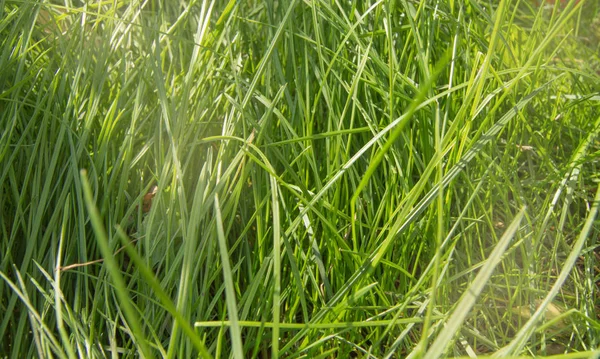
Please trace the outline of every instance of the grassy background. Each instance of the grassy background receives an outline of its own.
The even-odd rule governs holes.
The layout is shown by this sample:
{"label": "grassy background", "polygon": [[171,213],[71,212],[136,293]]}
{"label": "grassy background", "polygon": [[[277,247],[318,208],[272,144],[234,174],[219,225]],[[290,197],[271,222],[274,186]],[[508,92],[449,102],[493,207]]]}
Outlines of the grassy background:
{"label": "grassy background", "polygon": [[600,338],[597,202],[600,117],[600,3],[590,0],[555,6],[522,0],[258,1],[43,1],[0,0],[0,313],[0,355],[8,357],[199,357],[269,358],[424,357],[489,355],[543,355],[571,353],[569,358],[590,357]]}

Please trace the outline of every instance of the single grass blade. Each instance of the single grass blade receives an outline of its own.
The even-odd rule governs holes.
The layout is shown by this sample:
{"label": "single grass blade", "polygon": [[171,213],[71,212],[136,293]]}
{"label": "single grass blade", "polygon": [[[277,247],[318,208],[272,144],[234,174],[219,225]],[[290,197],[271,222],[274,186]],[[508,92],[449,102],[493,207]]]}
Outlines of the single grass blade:
{"label": "single grass blade", "polygon": [[280,330],[279,326],[280,316],[280,308],[281,304],[280,300],[281,290],[281,231],[279,207],[279,200],[278,195],[279,191],[275,177],[270,176],[271,191],[272,199],[273,223],[273,277],[274,281],[273,298],[273,323],[274,323],[272,335],[272,358],[279,358],[279,336]]}
{"label": "single grass blade", "polygon": [[218,243],[221,257],[223,274],[225,285],[225,292],[228,315],[231,323],[230,332],[232,343],[232,352],[235,359],[244,359],[240,327],[238,324],[238,310],[236,302],[234,285],[233,280],[233,275],[230,263],[227,242],[224,232],[220,206],[218,196],[216,193],[214,200],[217,234]]}

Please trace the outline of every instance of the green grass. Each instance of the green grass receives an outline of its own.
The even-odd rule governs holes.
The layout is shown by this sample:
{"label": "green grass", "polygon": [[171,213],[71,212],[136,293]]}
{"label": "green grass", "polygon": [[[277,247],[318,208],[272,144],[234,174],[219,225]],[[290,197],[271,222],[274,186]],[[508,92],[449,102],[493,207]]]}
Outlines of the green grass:
{"label": "green grass", "polygon": [[[584,358],[600,355],[600,264],[598,205],[600,198],[600,3],[594,0],[568,1],[561,7],[526,0],[414,0],[158,1],[0,0],[0,313],[0,357],[347,358],[533,357]],[[156,185],[158,189],[150,202],[147,193]]]}

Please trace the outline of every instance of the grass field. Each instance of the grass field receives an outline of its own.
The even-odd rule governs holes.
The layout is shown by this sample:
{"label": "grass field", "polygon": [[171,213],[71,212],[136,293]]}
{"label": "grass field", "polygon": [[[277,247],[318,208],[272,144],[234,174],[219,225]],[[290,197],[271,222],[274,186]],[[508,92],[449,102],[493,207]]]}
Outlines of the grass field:
{"label": "grass field", "polygon": [[50,1],[0,0],[0,313],[0,357],[13,358],[193,358],[405,358],[554,356],[558,358],[586,358],[600,355],[600,221],[597,217],[600,189],[600,4],[597,0],[563,1],[561,5],[527,0],[179,0]]}

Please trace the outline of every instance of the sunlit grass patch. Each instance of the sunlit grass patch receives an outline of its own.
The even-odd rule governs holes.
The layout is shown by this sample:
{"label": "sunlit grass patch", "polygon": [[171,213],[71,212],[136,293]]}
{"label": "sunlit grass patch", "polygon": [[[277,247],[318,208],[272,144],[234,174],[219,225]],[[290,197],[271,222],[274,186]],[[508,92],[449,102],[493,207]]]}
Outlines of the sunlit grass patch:
{"label": "sunlit grass patch", "polygon": [[474,356],[478,355],[590,357],[597,352],[600,324],[598,313],[598,164],[600,120],[600,62],[598,49],[600,4],[590,0],[539,6],[531,1],[328,1],[203,1],[39,2],[6,0],[0,3],[0,234],[0,339],[0,355],[15,357],[146,357],[365,358]]}

